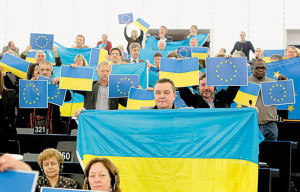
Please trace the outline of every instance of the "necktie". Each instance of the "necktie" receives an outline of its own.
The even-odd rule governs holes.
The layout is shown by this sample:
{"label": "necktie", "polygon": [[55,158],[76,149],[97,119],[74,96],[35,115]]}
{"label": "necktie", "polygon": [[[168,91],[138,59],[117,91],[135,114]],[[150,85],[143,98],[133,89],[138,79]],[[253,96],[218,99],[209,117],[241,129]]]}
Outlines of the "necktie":
{"label": "necktie", "polygon": [[133,63],[136,63],[136,60],[133,60]]}

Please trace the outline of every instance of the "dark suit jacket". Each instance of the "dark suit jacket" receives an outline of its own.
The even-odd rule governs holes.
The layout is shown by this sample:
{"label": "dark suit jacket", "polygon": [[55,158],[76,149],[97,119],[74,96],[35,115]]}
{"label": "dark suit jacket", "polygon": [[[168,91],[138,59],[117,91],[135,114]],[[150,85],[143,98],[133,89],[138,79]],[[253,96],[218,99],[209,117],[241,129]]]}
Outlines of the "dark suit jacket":
{"label": "dark suit jacket", "polygon": [[[130,57],[129,59],[121,60],[128,63],[132,62],[131,61]],[[139,62],[147,62],[145,60],[139,59]]]}
{"label": "dark suit jacket", "polygon": [[[229,86],[226,90],[224,89],[215,94],[214,103],[215,108],[230,108],[230,105],[235,97],[240,87],[238,86]],[[180,97],[182,98],[187,105],[187,106],[191,106],[195,108],[209,108],[209,106],[204,100],[202,96],[198,94],[193,94],[188,87],[182,87],[184,88],[179,88]]]}
{"label": "dark suit jacket", "polygon": [[[93,82],[92,91],[73,91],[75,92],[84,95],[84,108],[87,109],[94,109],[96,108],[97,96],[99,88],[98,80]],[[118,106],[119,102],[122,106],[126,107],[127,103],[127,98],[109,98],[108,104],[109,106],[109,110],[117,110],[118,108]]]}
{"label": "dark suit jacket", "polygon": [[[173,41],[173,37],[171,36],[166,35],[165,38],[166,38],[166,42],[172,42]],[[157,40],[160,40],[160,37],[155,35],[152,36]]]}
{"label": "dark suit jacket", "polygon": [[[62,64],[62,62],[60,56],[56,57],[55,56],[55,60],[56,66],[61,66]],[[22,52],[21,57],[22,59],[26,60],[27,54],[26,56],[24,52]]]}

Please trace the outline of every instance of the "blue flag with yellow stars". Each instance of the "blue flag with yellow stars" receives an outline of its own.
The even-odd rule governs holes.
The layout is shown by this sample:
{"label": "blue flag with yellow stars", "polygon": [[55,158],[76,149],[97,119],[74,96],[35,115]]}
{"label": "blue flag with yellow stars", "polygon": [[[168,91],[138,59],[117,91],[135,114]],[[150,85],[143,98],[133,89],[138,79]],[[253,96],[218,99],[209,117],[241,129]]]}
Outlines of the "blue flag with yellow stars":
{"label": "blue flag with yellow stars", "polygon": [[120,24],[128,24],[133,22],[133,14],[131,13],[127,13],[125,14],[120,14],[118,15],[119,23]]}
{"label": "blue flag with yellow stars", "polygon": [[286,80],[284,81],[264,82],[261,83],[261,88],[263,101],[264,105],[278,105],[289,104],[293,104],[295,103],[295,99],[294,90],[293,80]]}
{"label": "blue flag with yellow stars", "polygon": [[19,107],[22,108],[47,108],[48,106],[48,102],[47,98],[48,94],[48,85],[47,87],[48,82],[43,80],[38,80],[34,81],[28,80],[19,80],[19,94],[20,92],[19,101]]}
{"label": "blue flag with yellow stars", "polygon": [[130,88],[133,87],[138,87],[139,85],[139,76],[135,74],[117,74],[113,75],[109,75],[109,97],[112,98],[124,97],[128,97]]}
{"label": "blue flag with yellow stars", "polygon": [[209,86],[247,86],[248,84],[247,76],[248,72],[247,65],[247,58],[245,57],[226,58],[220,57],[210,57],[206,58],[206,66],[207,76],[206,78],[208,87]]}
{"label": "blue flag with yellow stars", "polygon": [[178,55],[180,58],[191,57],[191,47],[185,46],[181,46],[177,48],[177,51]]}
{"label": "blue flag with yellow stars", "polygon": [[47,80],[48,82],[48,102],[59,106],[63,106],[64,101],[66,93],[66,89],[60,89],[58,84],[56,84],[56,85],[52,83],[52,80],[53,79],[41,76],[40,76],[39,75],[38,80]]}
{"label": "blue flag with yellow stars", "polygon": [[52,34],[43,34],[31,33],[30,36],[30,44],[32,48],[32,49],[45,50],[52,50],[52,47],[54,39],[54,35]]}
{"label": "blue flag with yellow stars", "polygon": [[174,104],[177,108],[182,108],[187,107],[187,106],[183,100],[182,100],[180,96],[179,91],[177,91],[176,94]]}

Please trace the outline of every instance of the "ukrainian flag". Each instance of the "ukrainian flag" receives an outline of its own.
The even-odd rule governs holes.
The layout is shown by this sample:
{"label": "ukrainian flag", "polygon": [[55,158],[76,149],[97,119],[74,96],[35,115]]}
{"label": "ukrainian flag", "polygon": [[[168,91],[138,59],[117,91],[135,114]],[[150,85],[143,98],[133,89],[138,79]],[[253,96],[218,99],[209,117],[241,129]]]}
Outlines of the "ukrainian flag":
{"label": "ukrainian flag", "polygon": [[206,47],[192,47],[191,50],[192,53],[191,54],[192,57],[198,57],[198,59],[204,60],[207,59],[205,58],[209,56],[208,55],[207,51],[208,53],[208,48]]}
{"label": "ukrainian flag", "polygon": [[264,139],[258,127],[257,113],[255,109],[245,108],[247,109],[191,109],[179,110],[173,109],[167,110],[133,110],[111,111],[87,110],[80,114],[77,141],[77,150],[79,158],[83,167],[94,157],[107,157],[120,169],[121,187],[122,191],[134,192],[139,191],[151,192],[155,191],[174,192],[184,192],[188,191],[199,192],[214,192],[218,191],[227,192],[237,191],[242,192],[257,192],[258,176],[258,161],[259,143]]}
{"label": "ukrainian flag", "polygon": [[36,52],[28,52],[25,60],[31,63],[36,63],[36,58],[35,60]]}
{"label": "ukrainian flag", "polygon": [[134,109],[136,110],[141,108],[142,107],[146,107],[155,106],[154,94],[153,91],[151,91],[135,88],[131,88],[130,91],[129,96],[127,102],[127,108],[125,109]]}
{"label": "ukrainian flag", "polygon": [[198,58],[192,58],[180,60],[175,59],[161,58],[161,61],[159,74],[159,78],[166,78],[171,79],[174,83],[176,87],[183,87],[197,85],[199,84],[198,60]]}
{"label": "ukrainian flag", "polygon": [[150,26],[150,25],[143,20],[139,18],[133,23],[136,25],[142,30],[146,33],[148,30]]}
{"label": "ukrainian flag", "polygon": [[260,85],[249,82],[248,81],[248,86],[241,86],[234,100],[234,101],[238,103],[246,106],[250,106],[250,105],[249,101],[251,100],[253,106],[257,105],[256,104],[257,99],[260,89]]}
{"label": "ukrainian flag", "polygon": [[103,61],[107,61],[108,51],[104,49],[95,48],[91,48],[90,58],[90,62],[89,65],[92,66],[96,66]]}
{"label": "ukrainian flag", "polygon": [[283,58],[285,53],[284,49],[279,49],[281,50],[264,50],[263,60],[267,63],[270,63],[270,59],[273,55],[278,54],[282,56]]}
{"label": "ukrainian flag", "polygon": [[9,71],[19,77],[23,79],[27,79],[27,74],[28,68],[30,63],[28,61],[24,61],[24,60],[13,55],[8,53],[5,53],[3,57],[0,62],[0,67],[1,65],[4,69],[5,70]]}
{"label": "ukrainian flag", "polygon": [[70,66],[61,66],[61,74],[59,88],[62,89],[80,90],[85,91],[90,91],[92,90],[93,76],[93,68],[87,67],[80,67],[74,68]]}

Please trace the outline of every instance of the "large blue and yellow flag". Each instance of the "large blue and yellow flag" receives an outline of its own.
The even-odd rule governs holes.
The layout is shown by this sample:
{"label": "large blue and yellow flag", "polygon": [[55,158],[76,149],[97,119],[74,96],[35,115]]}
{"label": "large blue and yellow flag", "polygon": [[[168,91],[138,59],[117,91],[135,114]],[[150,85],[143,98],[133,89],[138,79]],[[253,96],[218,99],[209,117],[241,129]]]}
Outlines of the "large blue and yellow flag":
{"label": "large blue and yellow flag", "polygon": [[28,61],[24,61],[24,60],[17,57],[11,54],[7,53],[6,52],[0,62],[0,66],[2,66],[5,71],[9,71],[15,75],[23,79],[27,79],[27,74],[28,68],[30,63]]}
{"label": "large blue and yellow flag", "polygon": [[[167,42],[166,44],[165,51],[174,51],[180,46],[190,46],[189,43],[189,42],[191,38],[195,38],[197,39],[199,44],[197,45],[201,46],[206,42],[208,35],[209,34],[199,34],[197,35],[196,35],[187,39],[180,41]],[[158,48],[157,46],[158,40],[151,36],[147,37],[147,40],[145,45],[145,49],[157,50]]]}
{"label": "large blue and yellow flag", "polygon": [[250,102],[252,106],[255,106],[256,104],[257,99],[260,89],[260,85],[249,82],[248,81],[248,86],[241,86],[234,100],[234,101],[238,103],[246,106],[250,106]]}
{"label": "large blue and yellow flag", "polygon": [[191,57],[198,57],[198,59],[205,60],[206,58],[207,56],[208,58],[208,53],[209,49],[206,47],[192,47],[191,50]]}
{"label": "large blue and yellow flag", "polygon": [[38,80],[44,80],[48,81],[48,102],[59,106],[63,106],[64,101],[66,93],[66,89],[60,89],[58,84],[56,84],[56,85],[52,83],[52,80],[53,79],[41,76],[40,76],[39,75]]}
{"label": "large blue and yellow flag", "polygon": [[131,88],[130,91],[127,102],[127,108],[125,109],[132,109],[137,110],[141,108],[142,107],[146,107],[155,106],[154,94],[153,91],[145,90],[146,89]]}
{"label": "large blue and yellow flag", "polygon": [[208,87],[209,86],[247,86],[248,80],[247,81],[248,76],[247,59],[246,57],[226,58],[220,57],[209,57],[207,58],[206,59],[206,68],[207,76],[206,78]]}
{"label": "large blue and yellow flag", "polygon": [[54,35],[52,34],[45,34],[31,33],[30,36],[30,44],[32,48],[32,49],[45,50],[52,50],[52,46],[54,41]]}
{"label": "large blue and yellow flag", "polygon": [[282,56],[283,58],[285,53],[284,49],[280,49],[278,50],[264,50],[263,60],[267,63],[270,63],[270,59],[273,55],[277,54]]}
{"label": "large blue and yellow flag", "polygon": [[80,67],[74,68],[70,66],[61,66],[61,71],[59,88],[62,89],[80,90],[85,91],[90,91],[92,90],[93,76],[94,71],[93,68],[87,67]]}
{"label": "large blue and yellow flag", "polygon": [[168,192],[181,191],[213,192],[217,191],[228,192],[236,191],[241,192],[257,192],[258,176],[258,163],[259,143],[264,139],[258,127],[257,113],[255,109],[190,109],[178,110],[174,109],[168,110],[133,110],[111,111],[87,110],[82,112],[79,118],[79,124],[77,140],[77,150],[82,166],[86,165],[93,157],[107,157],[119,168],[119,175],[121,179],[121,189],[128,192],[143,191],[147,192],[160,191]]}
{"label": "large blue and yellow flag", "polygon": [[135,74],[139,75],[139,80],[140,86],[144,89],[146,89],[148,85],[148,70],[146,61],[141,63],[136,63],[117,65],[112,65],[112,73],[110,74]]}
{"label": "large blue and yellow flag", "polygon": [[165,51],[155,50],[145,49],[141,49],[139,55],[139,59],[147,60],[152,64],[154,64],[154,54],[158,52],[162,54],[162,57],[167,57],[167,55],[168,55],[170,51]]}
{"label": "large blue and yellow flag", "polygon": [[191,57],[191,47],[187,46],[179,46],[177,49],[178,56],[181,58]]}
{"label": "large blue and yellow flag", "polygon": [[32,52],[28,52],[25,60],[31,63],[37,63],[35,57],[37,52],[35,51],[30,51]]}
{"label": "large blue and yellow flag", "polygon": [[266,82],[262,82],[261,85],[261,89],[263,101],[264,105],[277,105],[290,104],[294,104],[295,102],[294,87],[293,80],[286,80],[284,81]]}
{"label": "large blue and yellow flag", "polygon": [[48,93],[48,81],[40,80],[33,81],[29,80],[21,80],[23,79],[19,80],[19,107],[22,108],[47,108],[48,106],[48,99],[47,101]]}
{"label": "large blue and yellow flag", "polygon": [[166,78],[171,79],[174,83],[176,87],[183,87],[197,85],[199,84],[198,60],[198,58],[191,58],[180,60],[175,59],[161,58],[161,61],[159,74],[159,78]]}
{"label": "large blue and yellow flag", "polygon": [[128,24],[133,22],[133,14],[131,13],[128,13],[124,14],[119,14],[118,16],[119,24]]}
{"label": "large blue and yellow flag", "polygon": [[149,24],[142,19],[140,18],[139,18],[133,23],[136,25],[143,31],[146,33],[148,30],[150,26]]}
{"label": "large blue and yellow flag", "polygon": [[108,54],[107,50],[103,49],[95,48],[91,48],[90,59],[89,65],[92,66],[96,66],[103,61],[107,61],[107,58]]}
{"label": "large blue and yellow flag", "polygon": [[111,74],[113,75],[109,75],[109,86],[108,84],[109,90],[108,96],[109,98],[128,97],[130,88],[133,87],[138,87],[139,85],[139,76],[136,74]]}

